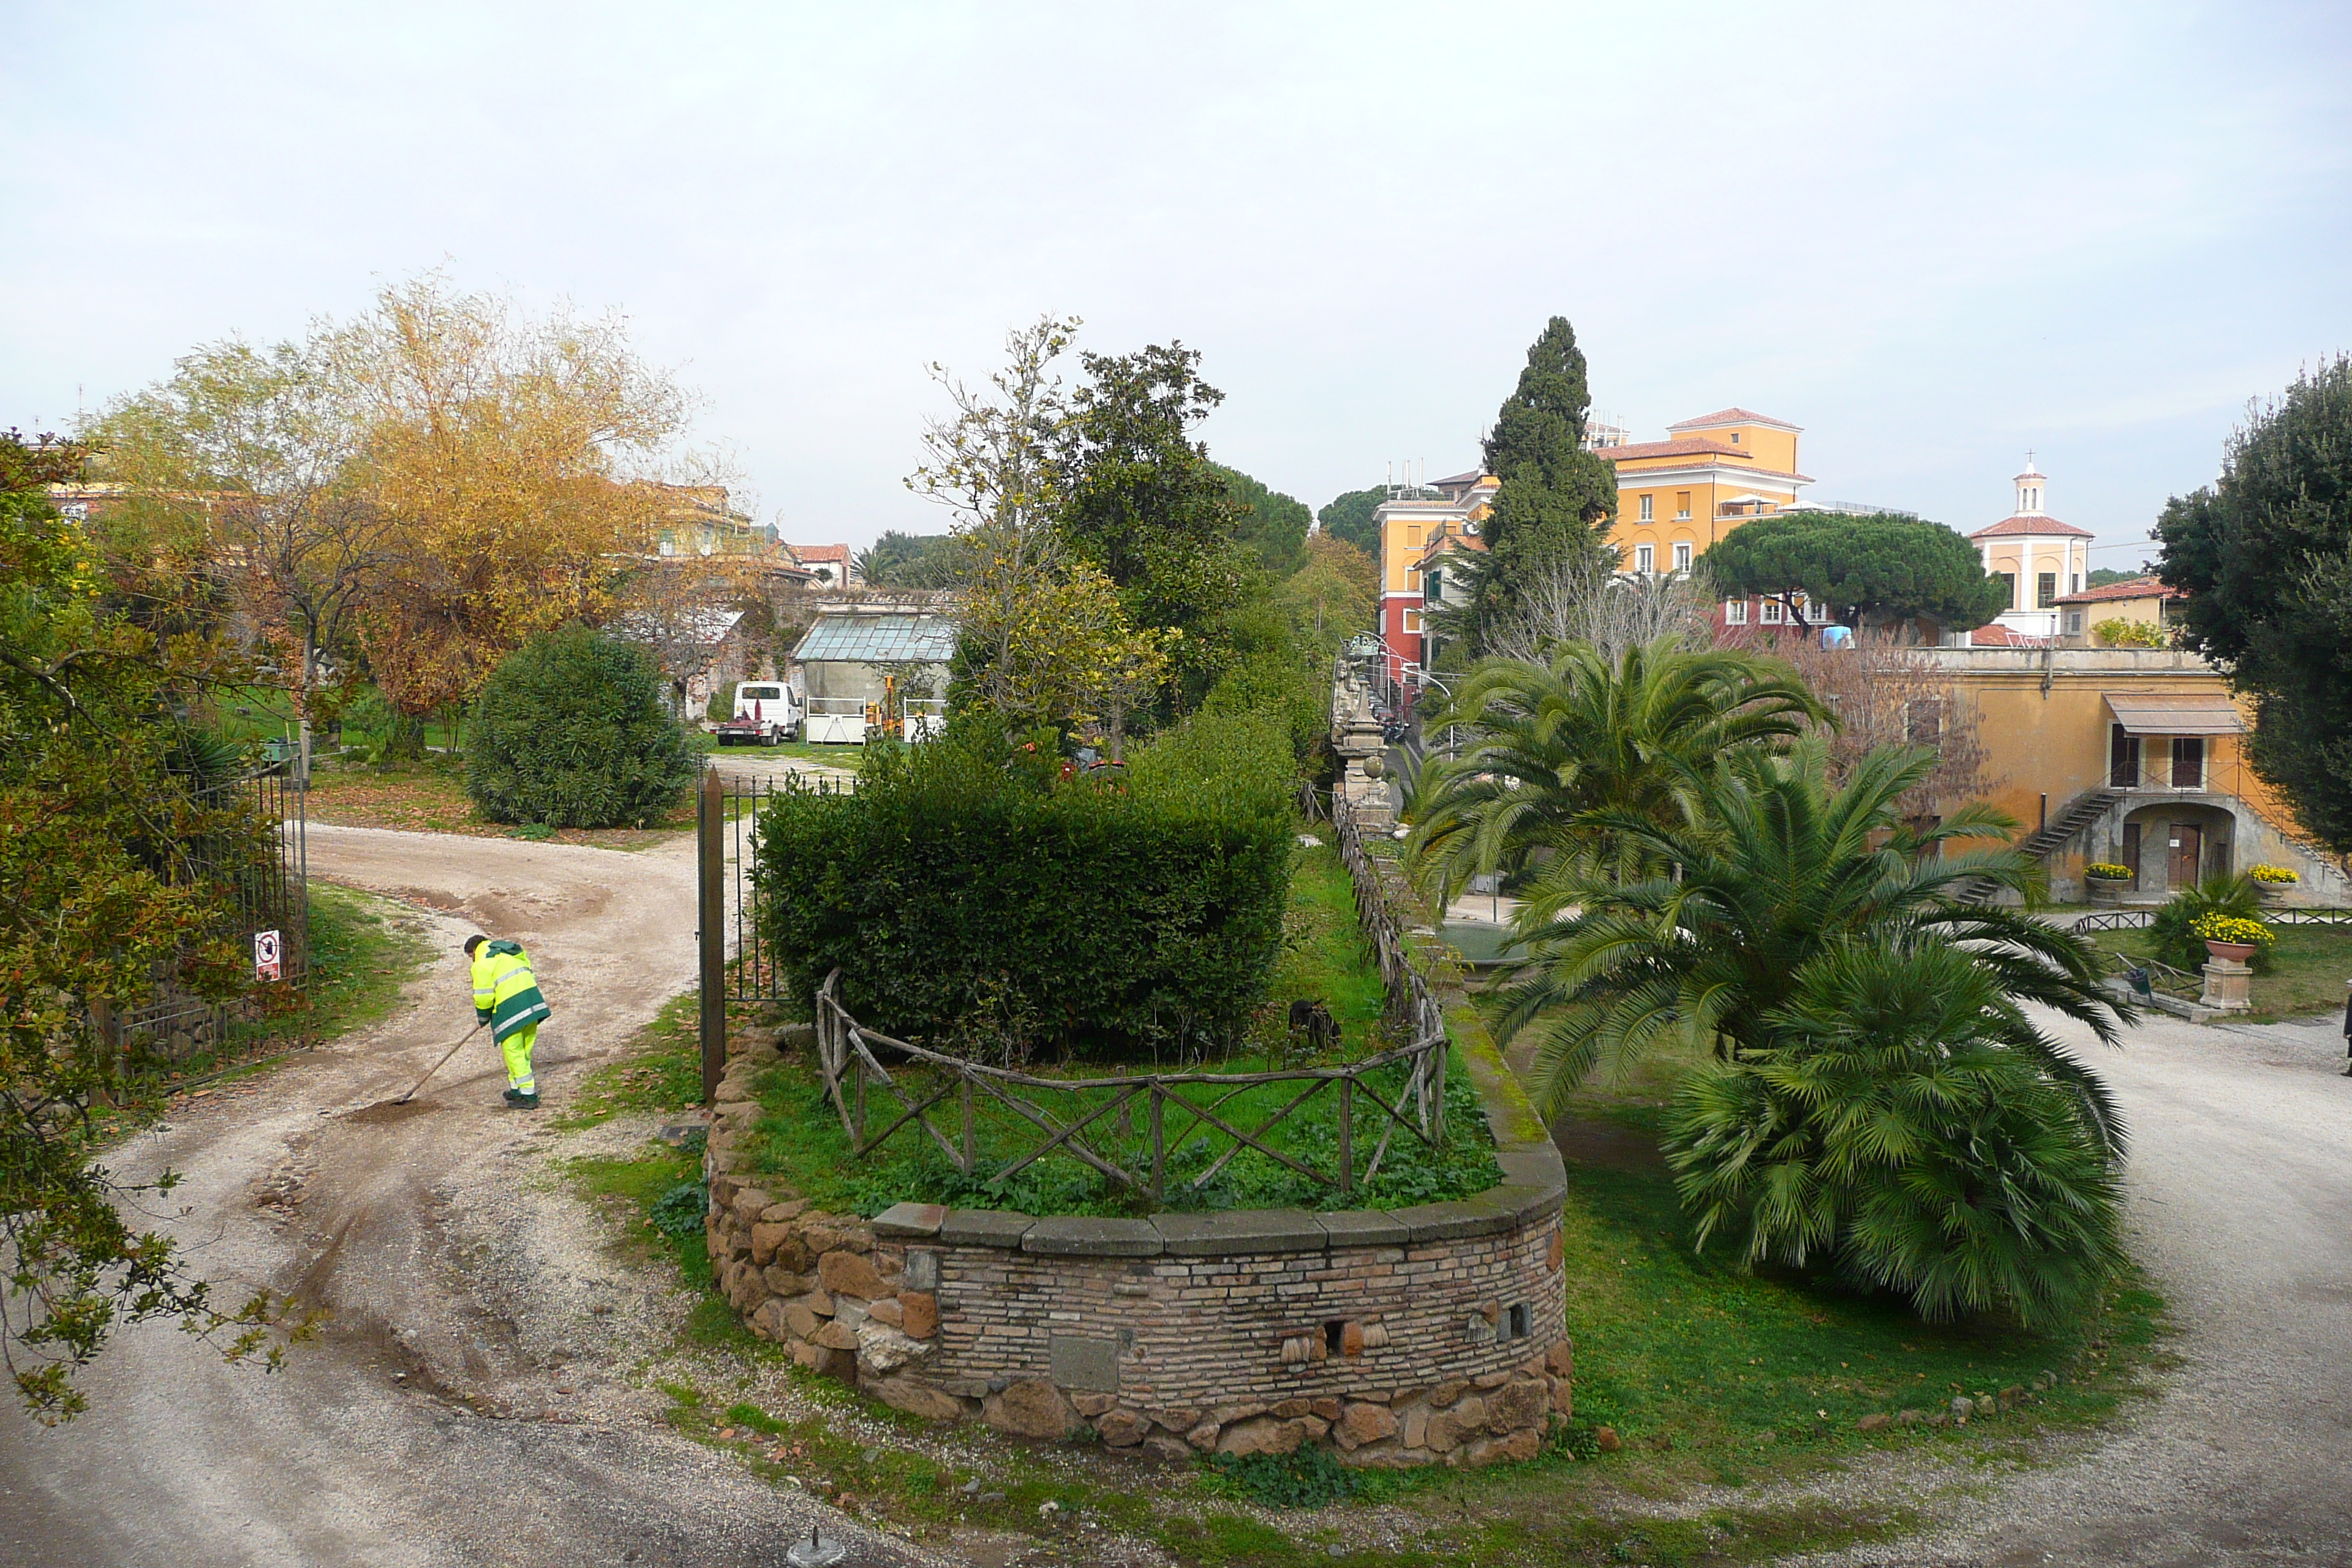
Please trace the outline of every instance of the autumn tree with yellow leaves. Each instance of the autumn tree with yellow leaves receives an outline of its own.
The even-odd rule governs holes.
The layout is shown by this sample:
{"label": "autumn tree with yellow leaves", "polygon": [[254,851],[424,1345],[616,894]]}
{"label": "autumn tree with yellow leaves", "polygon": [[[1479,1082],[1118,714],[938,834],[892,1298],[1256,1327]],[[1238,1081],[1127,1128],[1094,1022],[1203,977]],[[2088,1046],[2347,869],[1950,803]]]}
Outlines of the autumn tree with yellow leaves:
{"label": "autumn tree with yellow leaves", "polygon": [[386,287],[355,321],[315,322],[302,339],[259,348],[232,338],[180,359],[171,379],[114,405],[89,432],[101,449],[101,479],[121,488],[107,525],[121,545],[192,552],[225,588],[257,638],[275,648],[304,720],[328,660],[354,648],[415,742],[426,714],[470,697],[499,658],[533,633],[572,621],[604,622],[623,604],[630,574],[648,558],[667,494],[658,486],[687,423],[690,401],[669,375],[638,357],[618,316],[583,318],[564,308],[533,318],[499,296],[457,291],[437,272]]}

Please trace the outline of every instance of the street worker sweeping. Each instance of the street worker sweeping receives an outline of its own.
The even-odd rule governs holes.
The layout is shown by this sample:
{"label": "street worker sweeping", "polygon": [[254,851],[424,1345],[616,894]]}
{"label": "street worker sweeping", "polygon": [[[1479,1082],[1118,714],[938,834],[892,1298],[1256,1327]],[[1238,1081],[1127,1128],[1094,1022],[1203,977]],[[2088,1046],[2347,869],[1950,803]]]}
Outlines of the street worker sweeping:
{"label": "street worker sweeping", "polygon": [[518,942],[476,935],[467,940],[464,948],[471,963],[471,974],[478,1024],[488,1024],[504,1057],[510,1083],[503,1098],[512,1107],[535,1110],[540,1103],[530,1058],[539,1024],[550,1016],[550,1008],[537,984],[529,956]]}

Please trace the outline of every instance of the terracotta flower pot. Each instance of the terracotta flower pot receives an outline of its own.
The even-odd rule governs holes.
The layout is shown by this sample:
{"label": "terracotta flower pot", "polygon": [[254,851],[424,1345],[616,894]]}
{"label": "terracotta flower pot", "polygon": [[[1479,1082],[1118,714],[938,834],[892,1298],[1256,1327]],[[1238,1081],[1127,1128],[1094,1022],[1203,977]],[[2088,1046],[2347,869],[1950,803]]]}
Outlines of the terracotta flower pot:
{"label": "terracotta flower pot", "polygon": [[2222,942],[2208,939],[2205,943],[2210,954],[2216,959],[2242,964],[2248,963],[2257,951],[2256,944]]}

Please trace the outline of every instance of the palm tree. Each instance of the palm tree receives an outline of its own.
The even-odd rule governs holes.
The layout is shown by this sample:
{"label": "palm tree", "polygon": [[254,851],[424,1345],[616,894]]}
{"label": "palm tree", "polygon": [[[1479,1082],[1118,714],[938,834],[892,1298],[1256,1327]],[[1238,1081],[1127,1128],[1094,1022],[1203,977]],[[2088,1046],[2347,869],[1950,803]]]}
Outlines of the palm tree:
{"label": "palm tree", "polygon": [[1741,1246],[1748,1262],[1833,1266],[1853,1280],[1903,1292],[1927,1319],[2004,1310],[2030,1327],[2078,1314],[2118,1265],[2119,1167],[2074,1096],[2040,1069],[2050,1047],[2022,1048],[1996,976],[1957,944],[1929,943],[1906,948],[1832,945],[1804,963],[1787,1004],[1763,1020],[1772,1042],[1688,1079],[1672,1104],[1665,1148],[1701,1248],[1718,1235]]}
{"label": "palm tree", "polygon": [[[1958,891],[1979,879],[2022,893],[2034,883],[2036,863],[2004,842],[2016,823],[1991,806],[1969,806],[1929,826],[1902,819],[1897,802],[1936,762],[1926,748],[1886,748],[1865,756],[1841,788],[1829,783],[1824,746],[1815,738],[1779,756],[1750,747],[1683,771],[1674,787],[1688,815],[1682,824],[1624,809],[1595,812],[1580,819],[1582,830],[1619,836],[1631,855],[1659,870],[1622,881],[1568,858],[1537,871],[1514,928],[1522,952],[1496,1003],[1498,1037],[1533,1037],[1534,1098],[1549,1110],[1595,1069],[1619,1070],[1657,1045],[1677,1037],[1734,1062],[1776,1043],[1774,1016],[1792,1002],[1811,963],[1837,950],[1953,948],[1987,978],[1998,1037],[2071,1096],[2103,1149],[2121,1151],[2122,1121],[2100,1080],[2032,1027],[2024,1005],[2038,1003],[2082,1022],[2108,1045],[2137,1014],[2101,990],[2097,955],[2088,942],[2015,910],[1962,901]],[[1995,847],[1951,849],[1971,838]]]}
{"label": "palm tree", "polygon": [[1727,750],[1787,742],[1826,716],[1800,680],[1777,661],[1728,650],[1691,649],[1671,635],[1611,656],[1582,641],[1561,645],[1545,663],[1499,658],[1482,661],[1459,683],[1451,700],[1423,723],[1423,735],[1465,734],[1467,743],[1426,763],[1412,795],[1407,854],[1417,873],[1444,902],[1471,878],[1549,859],[1584,867],[1622,861],[1623,842],[1594,826],[1603,815],[1662,826],[1685,820],[1688,793],[1707,760]]}

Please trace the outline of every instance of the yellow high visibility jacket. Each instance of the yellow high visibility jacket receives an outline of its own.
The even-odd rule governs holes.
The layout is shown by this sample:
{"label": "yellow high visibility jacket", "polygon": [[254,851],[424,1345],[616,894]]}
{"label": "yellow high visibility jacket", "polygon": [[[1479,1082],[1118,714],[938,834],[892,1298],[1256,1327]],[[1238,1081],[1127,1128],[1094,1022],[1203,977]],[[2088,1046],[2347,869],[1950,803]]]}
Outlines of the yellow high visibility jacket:
{"label": "yellow high visibility jacket", "polygon": [[520,944],[508,940],[492,941],[477,949],[470,966],[478,1023],[491,1024],[494,1040],[501,1040],[550,1016],[551,1010],[536,983],[529,957]]}

